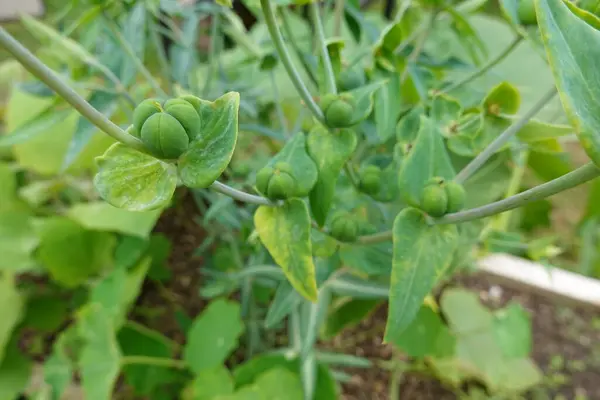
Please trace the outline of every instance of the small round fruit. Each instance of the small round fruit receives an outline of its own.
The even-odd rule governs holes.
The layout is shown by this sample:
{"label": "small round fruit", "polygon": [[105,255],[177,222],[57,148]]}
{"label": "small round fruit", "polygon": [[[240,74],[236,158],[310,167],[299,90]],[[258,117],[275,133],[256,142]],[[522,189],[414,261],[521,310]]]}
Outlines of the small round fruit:
{"label": "small round fruit", "polygon": [[274,168],[267,166],[259,170],[256,176],[256,187],[259,192],[264,195],[268,194],[267,193],[268,185],[270,179],[274,172]]}
{"label": "small round fruit", "polygon": [[356,106],[356,102],[352,96],[348,94],[340,94],[342,95],[331,97],[325,96],[321,105],[327,125],[332,128],[341,128],[348,127],[353,125],[352,120]]}
{"label": "small round fruit", "polygon": [[517,13],[519,20],[522,25],[537,25],[537,18],[534,1],[532,0],[518,0],[518,6]]}
{"label": "small round fruit", "polygon": [[181,99],[169,99],[164,105],[164,111],[176,118],[184,128],[190,141],[197,137],[201,128],[201,120],[199,115],[193,106],[188,101]]}
{"label": "small round fruit", "polygon": [[381,189],[382,180],[381,175],[381,169],[374,165],[370,165],[365,168],[361,174],[360,179],[360,189],[365,193],[370,195],[374,195],[378,193]]}
{"label": "small round fruit", "polygon": [[421,205],[422,210],[428,214],[434,217],[441,217],[446,213],[448,205],[448,200],[447,195],[445,190],[441,185],[432,184],[424,187],[422,194]]}
{"label": "small round fruit", "polygon": [[464,206],[466,199],[466,193],[463,186],[461,184],[452,181],[445,184],[444,188],[446,192],[448,202],[447,205],[447,212],[452,213],[460,211]]}
{"label": "small round fruit", "polygon": [[363,71],[354,69],[342,71],[339,76],[337,82],[338,87],[340,91],[349,91],[365,85],[365,77]]}
{"label": "small round fruit", "polygon": [[158,158],[169,159],[177,159],[181,154],[187,150],[189,143],[189,138],[184,128],[175,117],[163,112],[161,112],[150,116],[143,124],[141,131],[141,138],[146,147]]}
{"label": "small round fruit", "polygon": [[143,124],[147,119],[153,115],[162,111],[162,108],[159,102],[155,99],[146,99],[139,104],[134,110],[132,118],[132,123],[133,127],[130,132],[133,136],[140,137]]}
{"label": "small round fruit", "polygon": [[332,220],[330,233],[332,237],[342,242],[354,242],[358,235],[358,225],[354,219],[349,215],[340,215]]}
{"label": "small round fruit", "polygon": [[295,180],[290,174],[276,170],[270,179],[268,184],[267,193],[267,197],[272,200],[283,200],[288,198],[292,196],[295,190],[296,184]]}

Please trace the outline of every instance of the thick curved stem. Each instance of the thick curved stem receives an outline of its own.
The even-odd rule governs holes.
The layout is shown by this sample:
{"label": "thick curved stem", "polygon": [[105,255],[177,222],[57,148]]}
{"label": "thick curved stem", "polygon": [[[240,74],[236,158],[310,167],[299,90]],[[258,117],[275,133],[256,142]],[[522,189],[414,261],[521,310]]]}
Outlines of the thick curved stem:
{"label": "thick curved stem", "polygon": [[331,61],[327,47],[323,26],[320,15],[319,3],[315,1],[309,4],[311,15],[316,32],[317,43],[321,56],[325,77],[325,88],[326,92],[336,94],[337,92],[335,77]]}
{"label": "thick curved stem", "polygon": [[268,199],[264,197],[250,194],[236,189],[229,186],[218,181],[215,181],[210,187],[210,189],[228,196],[236,200],[248,203],[260,205],[273,206],[277,206],[280,204],[272,202]]}

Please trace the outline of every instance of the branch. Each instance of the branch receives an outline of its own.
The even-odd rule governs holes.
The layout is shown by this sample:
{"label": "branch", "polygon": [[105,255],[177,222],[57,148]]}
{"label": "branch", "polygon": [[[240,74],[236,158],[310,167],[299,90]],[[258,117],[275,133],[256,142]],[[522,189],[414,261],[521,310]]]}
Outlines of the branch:
{"label": "branch", "polygon": [[309,4],[311,15],[316,32],[317,45],[321,54],[321,60],[323,64],[325,79],[325,89],[327,93],[337,94],[337,90],[335,81],[335,77],[330,57],[328,51],[323,26],[320,15],[319,5],[317,1],[314,1]]}

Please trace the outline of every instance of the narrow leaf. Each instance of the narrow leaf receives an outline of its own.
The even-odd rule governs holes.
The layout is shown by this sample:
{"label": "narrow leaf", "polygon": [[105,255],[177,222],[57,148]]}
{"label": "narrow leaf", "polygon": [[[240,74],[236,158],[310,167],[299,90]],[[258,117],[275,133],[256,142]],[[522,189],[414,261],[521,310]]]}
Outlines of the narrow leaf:
{"label": "narrow leaf", "polygon": [[37,136],[46,132],[55,125],[63,121],[70,112],[70,110],[57,110],[53,105],[37,116],[20,126],[14,131],[0,136],[0,148],[7,148],[17,144],[23,143]]}
{"label": "narrow leaf", "polygon": [[275,295],[265,318],[265,327],[268,329],[272,329],[284,319],[288,315],[301,303],[302,299],[298,292],[294,290],[294,289],[288,281],[282,281],[279,285],[275,293]]}
{"label": "narrow leaf", "polygon": [[[143,2],[137,2],[133,7],[123,26],[123,36],[133,50],[136,57],[144,64],[144,55],[146,43],[146,9],[147,5]],[[125,86],[134,81],[137,74],[137,69],[134,61],[127,57],[125,57],[121,69],[120,78]]]}

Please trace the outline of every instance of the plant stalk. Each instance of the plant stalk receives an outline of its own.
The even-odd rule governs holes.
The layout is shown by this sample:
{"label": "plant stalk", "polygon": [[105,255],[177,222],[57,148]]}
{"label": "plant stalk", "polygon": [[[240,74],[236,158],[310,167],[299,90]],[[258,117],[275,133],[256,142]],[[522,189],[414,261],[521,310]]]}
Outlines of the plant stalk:
{"label": "plant stalk", "polygon": [[330,57],[328,51],[323,25],[321,20],[319,4],[316,0],[308,4],[315,29],[318,50],[321,54],[321,59],[323,66],[325,77],[325,89],[327,93],[337,94],[337,90],[336,86],[335,77]]}
{"label": "plant stalk", "polygon": [[208,69],[206,73],[206,80],[202,92],[204,97],[208,96],[210,92],[210,86],[213,79],[214,74],[217,61],[217,52],[219,44],[219,38],[220,40],[219,31],[221,22],[220,21],[221,18],[220,13],[214,13],[212,16],[212,20],[210,34],[210,45],[208,57]]}
{"label": "plant stalk", "polygon": [[23,46],[7,32],[4,28],[0,27],[0,45],[4,48],[30,72],[68,102],[72,106],[83,116],[100,129],[115,139],[139,151],[146,152],[145,147],[140,140],[129,134],[124,131],[92,106],[82,97],[71,88],[53,71],[45,65],[27,49]]}
{"label": "plant stalk", "polygon": [[280,203],[275,203],[264,197],[250,194],[236,189],[218,181],[216,181],[209,187],[213,190],[220,193],[228,196],[236,200],[248,203],[260,205],[273,206],[278,206]]}
{"label": "plant stalk", "polygon": [[335,0],[334,11],[334,21],[333,36],[340,36],[342,28],[342,21],[344,16],[345,6],[345,0]]}
{"label": "plant stalk", "polygon": [[313,71],[310,67],[306,60],[303,56],[302,52],[291,29],[289,18],[287,14],[287,10],[281,8],[279,12],[281,19],[283,29],[289,43],[291,43],[292,49],[295,53],[299,60],[304,70],[310,79],[312,83],[316,86],[318,85],[317,79]]}
{"label": "plant stalk", "polygon": [[175,359],[167,358],[154,357],[144,356],[125,356],[121,358],[121,365],[146,365],[159,366],[177,369],[185,369],[188,367],[184,361]]}
{"label": "plant stalk", "polygon": [[494,58],[490,60],[484,65],[480,68],[464,78],[442,90],[443,93],[448,93],[455,90],[476,79],[483,75],[506,58],[519,44],[524,38],[520,35],[519,35],[499,54]]}
{"label": "plant stalk", "polygon": [[321,123],[325,124],[323,113],[312,97],[305,85],[301,77],[293,64],[292,60],[279,29],[277,23],[272,5],[269,0],[261,0],[260,2],[265,18],[265,22],[272,40],[280,59],[286,70],[290,79],[304,102],[309,109],[313,114]]}
{"label": "plant stalk", "polygon": [[466,181],[471,176],[494,154],[501,148],[522,128],[557,94],[556,88],[552,88],[526,113],[510,126],[491,143],[466,166],[458,173],[454,180],[459,183]]}

